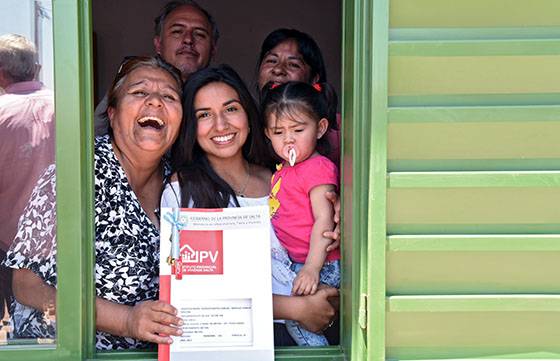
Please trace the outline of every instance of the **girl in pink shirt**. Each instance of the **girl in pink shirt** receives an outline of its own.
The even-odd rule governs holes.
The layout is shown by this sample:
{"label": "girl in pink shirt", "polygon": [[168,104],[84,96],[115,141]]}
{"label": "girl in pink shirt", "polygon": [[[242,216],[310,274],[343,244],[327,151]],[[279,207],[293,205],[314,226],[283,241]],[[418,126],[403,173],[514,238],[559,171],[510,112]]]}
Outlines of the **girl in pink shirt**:
{"label": "girl in pink shirt", "polygon": [[[266,95],[263,102],[263,113],[265,117],[265,132],[277,156],[282,160],[271,180],[271,193],[269,198],[272,222],[276,235],[289,254],[292,264],[291,269],[298,274],[293,282],[292,295],[306,295],[315,293],[320,282],[335,287],[340,287],[340,252],[338,248],[330,252],[325,251],[332,240],[322,236],[323,232],[333,228],[333,205],[324,196],[325,192],[336,190],[338,183],[338,171],[336,165],[322,154],[328,154],[329,145],[325,135],[331,127],[336,127],[336,95],[331,86],[325,83],[312,85],[301,82],[289,82],[279,86],[273,86]],[[287,321],[286,326],[291,335],[299,345],[319,346],[328,344],[325,337],[305,330],[293,322]]]}

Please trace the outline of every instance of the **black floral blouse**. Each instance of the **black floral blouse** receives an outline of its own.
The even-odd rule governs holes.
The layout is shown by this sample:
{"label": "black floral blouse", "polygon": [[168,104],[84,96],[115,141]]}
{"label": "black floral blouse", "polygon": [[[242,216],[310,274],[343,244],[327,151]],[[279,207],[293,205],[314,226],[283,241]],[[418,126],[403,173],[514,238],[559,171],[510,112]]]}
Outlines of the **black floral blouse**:
{"label": "black floral blouse", "polygon": [[[109,136],[97,138],[95,144],[95,236],[96,258],[95,271],[97,296],[120,304],[133,305],[141,301],[157,299],[158,295],[159,251],[159,232],[142,208],[128,181],[124,171],[114,154]],[[7,256],[5,263],[8,267],[29,269],[41,277],[47,284],[56,286],[56,244],[55,222],[56,218],[55,205],[55,166],[51,165],[38,183],[20,221],[18,232]],[[55,324],[46,317],[44,312],[33,309],[14,302],[11,307],[16,337],[35,338],[52,338],[55,334]],[[99,331],[96,335],[96,349],[109,350],[150,347],[148,343],[125,337],[115,336]]]}

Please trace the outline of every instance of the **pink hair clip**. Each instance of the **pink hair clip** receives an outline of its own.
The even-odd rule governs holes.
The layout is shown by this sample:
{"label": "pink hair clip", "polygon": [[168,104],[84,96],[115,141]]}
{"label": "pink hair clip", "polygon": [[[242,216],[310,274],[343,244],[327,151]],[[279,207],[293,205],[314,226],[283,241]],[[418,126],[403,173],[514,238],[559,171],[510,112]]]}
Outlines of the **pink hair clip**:
{"label": "pink hair clip", "polygon": [[322,90],[322,88],[320,84],[318,83],[314,83],[312,86],[319,92],[323,91]]}

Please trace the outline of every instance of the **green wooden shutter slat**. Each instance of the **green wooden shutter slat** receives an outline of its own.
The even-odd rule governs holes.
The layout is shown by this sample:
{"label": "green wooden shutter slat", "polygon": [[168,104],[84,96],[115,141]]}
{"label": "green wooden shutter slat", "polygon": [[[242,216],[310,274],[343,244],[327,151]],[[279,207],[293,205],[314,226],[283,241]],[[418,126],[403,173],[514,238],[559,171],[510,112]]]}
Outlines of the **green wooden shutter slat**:
{"label": "green wooden shutter slat", "polygon": [[440,40],[422,41],[392,41],[389,46],[389,51],[391,56],[480,56],[501,56],[524,55],[530,54],[530,56],[545,55],[556,55],[560,54],[560,40],[556,39],[551,39],[533,40],[529,39],[521,40],[511,40],[464,40],[444,41]]}
{"label": "green wooden shutter slat", "polygon": [[513,188],[526,188],[530,187],[547,188],[555,188],[560,187],[560,171],[494,171],[474,172],[391,172],[389,175],[388,187],[391,188]]}
{"label": "green wooden shutter slat", "polygon": [[387,311],[390,312],[556,312],[560,311],[560,295],[530,295],[525,294],[521,295],[434,295],[394,296],[387,297]]}
{"label": "green wooden shutter slat", "polygon": [[560,234],[552,234],[548,235],[397,235],[389,236],[387,240],[387,247],[389,252],[470,252],[487,251],[518,252],[541,252],[545,251],[556,252],[560,252]]}

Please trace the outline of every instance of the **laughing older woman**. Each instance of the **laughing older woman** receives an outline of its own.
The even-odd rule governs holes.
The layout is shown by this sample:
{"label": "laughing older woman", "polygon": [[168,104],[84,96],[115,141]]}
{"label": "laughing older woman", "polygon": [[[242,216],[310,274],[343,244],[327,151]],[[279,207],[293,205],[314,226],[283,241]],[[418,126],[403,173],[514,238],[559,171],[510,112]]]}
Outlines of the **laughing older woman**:
{"label": "laughing older woman", "polygon": [[[173,307],[156,300],[158,288],[159,221],[157,215],[164,177],[169,173],[164,156],[176,139],[182,118],[181,95],[181,78],[176,69],[157,58],[131,58],[122,64],[110,90],[108,114],[112,130],[111,135],[97,138],[95,142],[95,181],[96,315],[96,348],[101,349],[145,348],[151,342],[168,343],[171,339],[158,334],[180,334],[180,330],[174,326],[182,324]],[[45,311],[54,312],[56,296],[55,178],[54,165],[51,165],[38,183],[20,222],[20,228],[7,256],[6,265],[14,268],[13,285],[16,301],[12,307],[16,337],[51,338],[55,336],[54,323],[45,318]]]}

